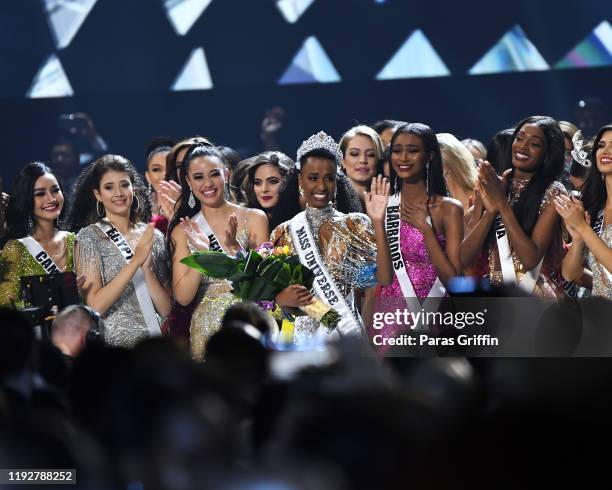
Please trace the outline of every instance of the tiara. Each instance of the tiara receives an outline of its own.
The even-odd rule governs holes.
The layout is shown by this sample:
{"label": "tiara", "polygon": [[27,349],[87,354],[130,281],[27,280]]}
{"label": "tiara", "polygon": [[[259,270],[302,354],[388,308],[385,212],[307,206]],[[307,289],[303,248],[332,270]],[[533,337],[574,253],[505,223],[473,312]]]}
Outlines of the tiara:
{"label": "tiara", "polygon": [[315,150],[324,150],[334,155],[335,162],[337,166],[341,166],[343,157],[339,146],[334,139],[321,130],[320,132],[303,141],[297,152],[296,168],[300,169],[301,165],[300,160],[304,155]]}
{"label": "tiara", "polygon": [[592,163],[588,156],[588,152],[582,149],[584,144],[584,140],[582,139],[582,135],[579,129],[574,135],[572,139],[573,147],[571,154],[574,160],[581,165],[587,168],[591,167]]}

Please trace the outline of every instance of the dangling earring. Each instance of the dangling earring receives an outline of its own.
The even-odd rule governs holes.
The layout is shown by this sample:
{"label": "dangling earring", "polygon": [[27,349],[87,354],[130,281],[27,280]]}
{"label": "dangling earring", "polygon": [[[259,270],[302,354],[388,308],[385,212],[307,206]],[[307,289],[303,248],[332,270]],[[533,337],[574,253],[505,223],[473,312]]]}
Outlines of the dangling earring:
{"label": "dangling earring", "polygon": [[302,199],[304,196],[304,192],[301,186],[299,186],[299,195]]}
{"label": "dangling earring", "polygon": [[189,207],[193,209],[194,208],[196,204],[195,199],[195,197],[192,191],[190,191],[190,195],[188,201],[188,203]]}
{"label": "dangling earring", "polygon": [[135,193],[133,196],[133,200],[132,205],[134,202],[138,203],[136,205],[136,209],[139,209],[140,207],[140,202],[138,197]]}
{"label": "dangling earring", "polygon": [[334,209],[336,209],[337,201],[337,188],[336,186],[334,193],[333,200],[332,198],[331,204]]}
{"label": "dangling earring", "polygon": [[103,207],[101,212],[99,206],[101,203],[102,202],[97,200],[96,205],[96,210],[98,217],[102,218],[103,216],[104,218],[104,207]]}
{"label": "dangling earring", "polygon": [[428,161],[426,165],[426,188],[427,194],[429,197],[429,173],[430,161]]}
{"label": "dangling earring", "polygon": [[28,234],[31,234],[33,231],[34,227],[34,223],[32,218],[31,215],[28,219],[27,225],[28,229]]}

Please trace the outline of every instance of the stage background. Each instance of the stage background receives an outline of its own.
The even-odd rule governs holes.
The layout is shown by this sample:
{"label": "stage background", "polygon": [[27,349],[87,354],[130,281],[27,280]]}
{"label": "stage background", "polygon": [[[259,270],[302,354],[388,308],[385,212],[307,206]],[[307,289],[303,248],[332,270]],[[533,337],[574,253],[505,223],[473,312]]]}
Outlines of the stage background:
{"label": "stage background", "polygon": [[[48,160],[60,113],[87,111],[112,152],[125,155],[142,169],[146,144],[154,136],[205,135],[217,143],[236,147],[244,158],[261,150],[260,127],[265,110],[277,105],[285,109],[285,123],[278,137],[282,147],[292,158],[301,140],[322,129],[337,137],[354,124],[386,118],[429,123],[436,131],[481,139],[486,143],[497,130],[510,126],[525,116],[539,113],[580,123],[588,133],[612,119],[608,110],[612,77],[612,40],[609,1],[491,1],[325,0],[108,0],[59,1],[19,0],[0,3],[0,131],[3,151],[1,176],[8,183],[21,166],[33,159]],[[403,46],[394,64],[382,70]],[[495,73],[469,74],[477,70]]]}

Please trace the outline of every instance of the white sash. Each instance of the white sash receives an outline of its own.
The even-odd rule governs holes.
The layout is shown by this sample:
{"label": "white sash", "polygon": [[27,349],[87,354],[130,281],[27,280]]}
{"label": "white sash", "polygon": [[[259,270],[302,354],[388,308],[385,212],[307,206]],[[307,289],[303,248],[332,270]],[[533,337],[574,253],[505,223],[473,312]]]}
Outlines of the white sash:
{"label": "white sash", "polygon": [[209,241],[209,251],[222,251],[227,253],[223,248],[220,242],[214,233],[204,217],[202,212],[198,212],[192,219],[204,232],[207,236]]}
{"label": "white sash", "polygon": [[523,278],[519,281],[516,275],[512,258],[511,249],[505,227],[500,215],[498,214],[495,219],[494,223],[495,227],[496,238],[499,254],[503,280],[504,284],[515,284],[527,293],[532,294],[539,277],[544,258],[543,256],[534,268],[524,274]]}
{"label": "white sash", "polygon": [[[160,336],[161,332],[158,318],[141,268],[139,267],[132,278],[132,282],[134,286],[138,302],[146,324],[151,336]],[[105,222],[97,222],[96,224],[110,239],[114,243],[121,253],[128,264],[133,256],[133,253],[128,243],[121,233],[109,223]]]}
{"label": "white sash", "polygon": [[306,214],[303,210],[290,221],[290,230],[295,248],[300,258],[300,262],[308,267],[316,275],[313,284],[317,296],[334,308],[340,317],[336,330],[342,335],[363,335],[361,321],[349,305],[339,290],[327,269],[320,255],[311,230],[306,218]]}
{"label": "white sash", "polygon": [[[417,296],[406,269],[406,266],[401,253],[400,232],[400,227],[401,223],[400,212],[401,197],[399,193],[389,197],[386,214],[386,232],[390,250],[394,272],[397,278],[403,295],[410,311],[416,313],[422,310],[426,312],[434,312],[438,311],[442,299],[446,294],[446,289],[437,276],[432,287],[422,305]],[[419,330],[421,326],[417,326],[416,329]]]}
{"label": "white sash", "polygon": [[56,274],[61,272],[59,268],[53,260],[50,254],[45,251],[38,241],[31,236],[27,236],[18,240],[28,251],[35,261],[41,265],[47,275],[51,275]]}

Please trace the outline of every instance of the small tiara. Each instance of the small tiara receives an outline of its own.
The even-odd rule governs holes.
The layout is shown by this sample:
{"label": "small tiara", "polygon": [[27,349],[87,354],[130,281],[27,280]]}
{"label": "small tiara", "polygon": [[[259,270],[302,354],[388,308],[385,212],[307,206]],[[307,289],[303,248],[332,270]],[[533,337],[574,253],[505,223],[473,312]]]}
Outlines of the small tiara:
{"label": "small tiara", "polygon": [[335,162],[337,166],[341,166],[342,160],[343,159],[340,147],[335,141],[335,140],[324,132],[320,130],[320,132],[303,141],[297,152],[296,168],[300,169],[301,165],[300,160],[304,155],[315,150],[325,150],[331,153],[335,158]]}
{"label": "small tiara", "polygon": [[574,160],[581,165],[587,168],[591,167],[592,163],[588,156],[588,152],[582,149],[584,144],[584,140],[582,139],[582,135],[579,129],[574,135],[572,139],[573,147],[571,154]]}

